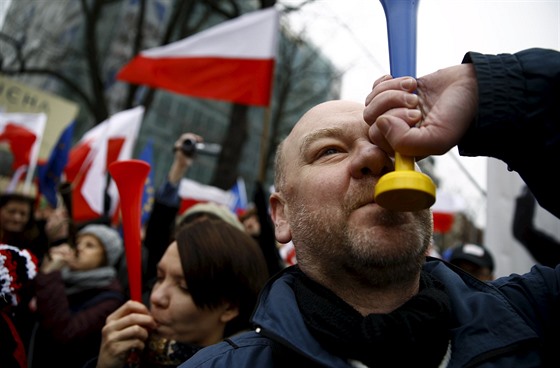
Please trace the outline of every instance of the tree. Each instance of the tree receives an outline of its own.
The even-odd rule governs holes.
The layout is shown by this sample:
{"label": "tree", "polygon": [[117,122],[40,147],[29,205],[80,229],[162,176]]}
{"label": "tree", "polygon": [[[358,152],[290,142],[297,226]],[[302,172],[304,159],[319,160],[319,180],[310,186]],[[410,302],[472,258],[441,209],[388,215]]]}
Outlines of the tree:
{"label": "tree", "polygon": [[[31,85],[50,91],[77,102],[82,106],[75,132],[77,138],[93,125],[100,123],[110,115],[138,104],[144,105],[147,110],[139,140],[143,134],[162,135],[154,142],[158,153],[156,160],[156,181],[165,175],[170,154],[168,146],[173,133],[178,136],[178,129],[199,129],[197,125],[170,126],[184,118],[185,113],[173,112],[173,117],[165,106],[154,106],[170,99],[180,99],[165,92],[114,81],[116,72],[141,50],[169,43],[186,37],[218,23],[254,9],[254,3],[240,0],[178,0],[171,2],[156,0],[140,0],[134,3],[118,0],[61,0],[54,2],[39,2],[32,0],[20,0],[12,3],[0,39],[0,72],[12,76]],[[316,95],[317,100],[325,99],[328,94],[299,89],[306,83],[310,86],[314,84],[300,69],[308,70],[307,76],[318,74],[310,71],[319,64],[304,61],[302,54],[293,52],[299,62],[291,61],[293,68],[288,73],[283,59],[293,39],[283,38],[277,65],[283,72],[277,72],[272,106],[269,112],[271,132],[265,144],[267,161],[274,150],[280,126],[288,129],[295,121],[296,109],[305,109],[306,96]],[[225,113],[222,155],[211,169],[215,175],[205,181],[228,190],[240,174],[250,180],[256,176],[255,164],[245,164],[245,169],[240,171],[239,164],[248,139],[257,131],[254,120],[253,107],[232,104]],[[215,113],[223,108],[223,104],[197,101],[187,97],[181,97],[188,103],[182,107],[190,115],[206,109],[204,120],[221,118]],[[284,6],[283,11],[295,11],[315,0],[308,0],[295,7]],[[260,7],[274,6],[276,0],[260,0]],[[302,81],[286,81],[290,78],[298,78]],[[166,115],[154,117],[163,111]],[[289,100],[297,97],[298,103]]]}

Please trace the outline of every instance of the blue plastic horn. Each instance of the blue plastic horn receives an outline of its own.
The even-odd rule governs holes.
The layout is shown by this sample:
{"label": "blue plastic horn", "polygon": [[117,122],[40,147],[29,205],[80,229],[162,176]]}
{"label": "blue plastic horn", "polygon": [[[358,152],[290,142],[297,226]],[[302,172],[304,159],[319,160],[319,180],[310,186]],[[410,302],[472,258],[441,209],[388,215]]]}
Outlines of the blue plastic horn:
{"label": "blue plastic horn", "polygon": [[[374,197],[376,203],[385,208],[396,211],[416,211],[428,208],[435,202],[435,185],[429,176],[415,170],[415,163],[414,158],[404,156],[395,151],[395,171],[383,175],[376,185]],[[386,16],[388,34],[391,76],[395,77],[406,76],[416,77],[416,39],[418,0],[380,0]]]}

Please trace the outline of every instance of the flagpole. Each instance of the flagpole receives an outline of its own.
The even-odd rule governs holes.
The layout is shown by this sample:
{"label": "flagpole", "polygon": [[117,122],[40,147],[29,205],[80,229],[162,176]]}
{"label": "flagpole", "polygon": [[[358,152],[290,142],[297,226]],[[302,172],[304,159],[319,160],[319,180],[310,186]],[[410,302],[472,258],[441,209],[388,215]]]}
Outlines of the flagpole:
{"label": "flagpole", "polygon": [[[26,178],[24,184],[24,194],[29,195],[31,191],[31,187],[37,164],[39,157],[39,149],[41,145],[42,141],[42,135],[38,137],[36,144],[32,147],[33,156],[30,161],[30,165],[28,169],[26,174]],[[46,122],[46,116],[45,118],[45,124]]]}
{"label": "flagpole", "polygon": [[260,162],[260,166],[258,179],[262,183],[264,183],[266,176],[267,161],[268,143],[268,134],[270,122],[271,108],[270,106],[267,106],[264,111],[263,126],[261,137]]}

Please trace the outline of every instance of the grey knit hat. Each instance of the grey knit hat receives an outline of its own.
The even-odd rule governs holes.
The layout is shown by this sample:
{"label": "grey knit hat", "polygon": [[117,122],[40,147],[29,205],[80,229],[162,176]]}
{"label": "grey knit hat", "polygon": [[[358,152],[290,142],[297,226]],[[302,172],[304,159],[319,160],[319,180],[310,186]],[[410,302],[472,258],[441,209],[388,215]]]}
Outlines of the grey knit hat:
{"label": "grey knit hat", "polygon": [[111,266],[115,266],[122,254],[124,250],[123,242],[122,238],[118,232],[109,226],[98,224],[90,224],[81,229],[78,233],[78,235],[90,234],[98,238],[104,247],[108,264]]}

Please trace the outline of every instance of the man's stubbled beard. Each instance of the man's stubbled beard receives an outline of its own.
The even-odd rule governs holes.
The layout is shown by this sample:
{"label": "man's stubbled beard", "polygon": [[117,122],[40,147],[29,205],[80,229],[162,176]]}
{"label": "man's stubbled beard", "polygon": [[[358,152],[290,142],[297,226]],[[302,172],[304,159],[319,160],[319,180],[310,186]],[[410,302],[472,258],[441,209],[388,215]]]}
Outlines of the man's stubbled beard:
{"label": "man's stubbled beard", "polygon": [[[322,262],[322,267],[330,268],[352,273],[370,284],[380,287],[408,281],[415,276],[423,264],[432,233],[431,211],[427,210],[414,213],[404,213],[385,210],[377,211],[371,229],[349,228],[347,221],[351,213],[366,203],[371,202],[371,193],[368,198],[362,194],[344,202],[342,209],[329,212],[327,208],[311,210],[296,198],[288,201],[290,205],[290,224],[292,231],[293,242],[296,247],[296,258],[300,264]],[[411,216],[415,217],[411,223]]]}

